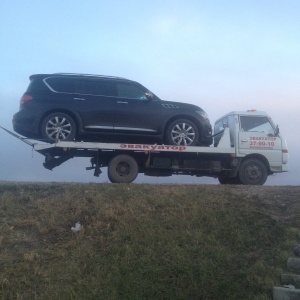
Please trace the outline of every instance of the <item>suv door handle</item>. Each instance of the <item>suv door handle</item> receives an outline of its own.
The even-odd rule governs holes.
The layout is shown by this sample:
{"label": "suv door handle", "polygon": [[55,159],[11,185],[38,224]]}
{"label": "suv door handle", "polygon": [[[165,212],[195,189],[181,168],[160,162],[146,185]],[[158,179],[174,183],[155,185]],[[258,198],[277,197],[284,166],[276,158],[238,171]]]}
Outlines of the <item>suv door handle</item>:
{"label": "suv door handle", "polygon": [[81,101],[85,101],[85,99],[83,98],[74,98],[74,100]]}
{"label": "suv door handle", "polygon": [[121,101],[117,101],[118,104],[128,104],[128,102]]}
{"label": "suv door handle", "polygon": [[243,140],[240,141],[242,142],[248,142],[248,140],[247,139],[243,139]]}

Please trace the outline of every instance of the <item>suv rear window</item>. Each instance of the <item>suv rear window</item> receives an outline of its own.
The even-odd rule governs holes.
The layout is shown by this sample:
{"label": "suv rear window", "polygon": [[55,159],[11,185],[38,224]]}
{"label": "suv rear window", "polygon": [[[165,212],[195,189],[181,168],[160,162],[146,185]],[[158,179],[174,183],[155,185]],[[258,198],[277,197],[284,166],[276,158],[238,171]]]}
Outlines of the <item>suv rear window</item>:
{"label": "suv rear window", "polygon": [[46,83],[50,88],[50,89],[55,91],[58,92],[70,93],[74,93],[76,88],[76,79],[72,78],[53,77],[52,77],[44,79]]}
{"label": "suv rear window", "polygon": [[46,91],[48,90],[46,86],[42,80],[38,78],[35,78],[31,80],[29,85],[27,89],[27,92],[32,92],[37,91],[39,92]]}

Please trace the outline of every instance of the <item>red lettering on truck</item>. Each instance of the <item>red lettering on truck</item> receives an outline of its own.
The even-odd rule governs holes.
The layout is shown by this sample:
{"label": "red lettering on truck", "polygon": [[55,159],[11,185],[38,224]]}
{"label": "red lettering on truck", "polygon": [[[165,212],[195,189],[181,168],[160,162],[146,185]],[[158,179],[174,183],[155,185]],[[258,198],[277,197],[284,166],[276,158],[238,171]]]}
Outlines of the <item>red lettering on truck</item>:
{"label": "red lettering on truck", "polygon": [[138,144],[121,144],[120,147],[122,149],[132,149],[151,150],[167,150],[180,151],[184,151],[186,150],[186,146],[179,146],[173,145],[175,146],[169,145],[156,145]]}

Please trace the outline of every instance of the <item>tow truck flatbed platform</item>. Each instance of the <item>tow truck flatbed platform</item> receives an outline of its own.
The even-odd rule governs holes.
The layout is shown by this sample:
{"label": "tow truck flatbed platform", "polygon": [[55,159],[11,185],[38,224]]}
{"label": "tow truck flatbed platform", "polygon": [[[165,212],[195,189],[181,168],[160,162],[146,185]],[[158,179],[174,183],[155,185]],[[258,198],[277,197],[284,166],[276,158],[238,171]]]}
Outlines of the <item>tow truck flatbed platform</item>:
{"label": "tow truck flatbed platform", "polygon": [[110,181],[116,183],[130,183],[141,173],[150,176],[169,176],[176,174],[184,175],[217,177],[222,184],[254,184],[263,185],[269,175],[288,171],[288,151],[286,143],[279,133],[278,126],[275,126],[270,117],[264,112],[235,111],[225,115],[216,121],[215,126],[214,145],[209,147],[177,145],[131,143],[110,143],[79,141],[57,141],[53,143],[33,142],[2,127],[7,132],[30,146],[39,153],[45,156],[44,167],[50,170],[75,157],[91,157],[91,167],[85,168],[88,170],[95,169],[94,176],[100,176],[102,167],[107,167]]}

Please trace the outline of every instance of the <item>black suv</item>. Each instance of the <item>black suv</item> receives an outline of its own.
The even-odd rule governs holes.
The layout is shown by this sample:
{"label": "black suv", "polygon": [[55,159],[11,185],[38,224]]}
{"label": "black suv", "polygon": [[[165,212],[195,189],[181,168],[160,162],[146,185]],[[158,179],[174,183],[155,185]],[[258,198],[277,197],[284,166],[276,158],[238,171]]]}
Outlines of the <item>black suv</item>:
{"label": "black suv", "polygon": [[184,145],[210,145],[212,141],[212,129],[206,113],[200,108],[194,105],[183,103],[164,101],[137,82],[122,78],[116,77],[81,74],[56,73],[58,74],[38,74],[30,76],[30,83],[27,90],[20,100],[20,110],[13,117],[13,127],[16,132],[30,138],[39,139],[52,142],[58,140],[82,140],[86,137],[95,135],[102,136],[106,134],[113,135],[120,137],[121,135],[151,137],[163,139],[165,144]]}

